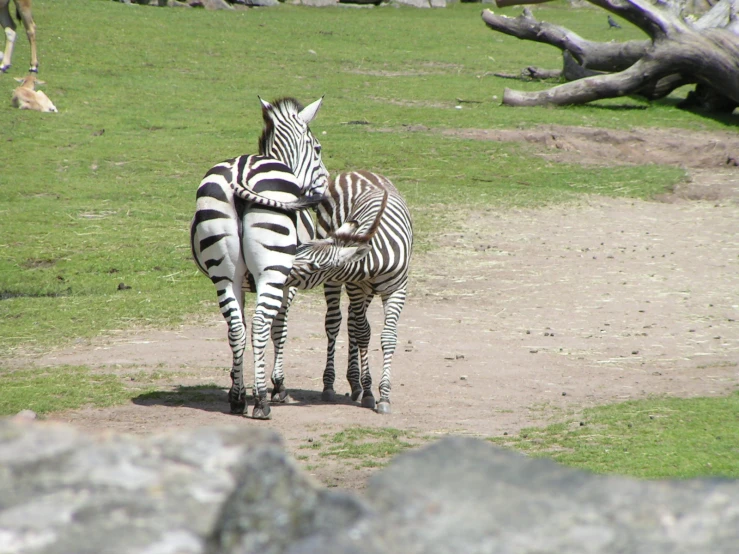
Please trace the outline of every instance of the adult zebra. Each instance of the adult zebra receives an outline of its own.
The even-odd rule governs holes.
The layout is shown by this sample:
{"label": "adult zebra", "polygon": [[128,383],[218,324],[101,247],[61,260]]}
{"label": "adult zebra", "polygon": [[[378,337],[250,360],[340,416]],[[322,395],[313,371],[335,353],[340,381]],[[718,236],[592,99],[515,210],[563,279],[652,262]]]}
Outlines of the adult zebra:
{"label": "adult zebra", "polygon": [[211,280],[216,287],[221,312],[228,325],[228,335],[233,357],[229,398],[231,413],[242,414],[247,407],[243,373],[243,357],[246,344],[243,291],[257,292],[257,304],[252,320],[252,344],[254,360],[254,419],[270,419],[270,413],[264,376],[265,350],[274,317],[293,296],[285,293],[285,282],[291,269],[299,238],[306,240],[313,228],[312,219],[302,212],[321,201],[328,182],[328,175],[321,159],[321,146],[309,128],[321,105],[322,98],[304,108],[294,98],[283,98],[271,104],[260,99],[265,126],[259,141],[259,155],[244,155],[217,164],[208,171],[198,187],[195,213],[191,226],[191,247],[196,264]]}
{"label": "adult zebra", "polygon": [[[336,341],[342,318],[340,307],[342,284],[346,289],[350,303],[348,313],[349,354],[347,376],[351,387],[353,400],[361,400],[363,407],[376,408],[379,413],[390,413],[391,365],[397,341],[397,324],[405,302],[413,238],[411,217],[405,202],[393,184],[384,176],[365,170],[339,174],[329,185],[324,199],[317,208],[317,234],[321,240],[299,246],[287,284],[302,289],[310,289],[323,283],[327,309],[325,324],[328,342],[326,364],[323,377],[324,387],[322,398],[328,401],[334,400],[335,367],[334,362]],[[366,316],[367,308],[375,295],[379,295],[383,301],[384,325],[381,340],[383,355],[383,374],[379,385],[380,401],[375,403],[369,367],[368,352],[371,330]]]}

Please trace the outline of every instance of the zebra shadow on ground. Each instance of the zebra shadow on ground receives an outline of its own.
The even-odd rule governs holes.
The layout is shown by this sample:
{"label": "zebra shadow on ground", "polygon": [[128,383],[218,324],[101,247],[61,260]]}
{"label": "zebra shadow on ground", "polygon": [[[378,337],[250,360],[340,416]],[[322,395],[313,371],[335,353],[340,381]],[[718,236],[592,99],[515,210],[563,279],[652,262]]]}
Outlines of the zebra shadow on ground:
{"label": "zebra shadow on ground", "polygon": [[[179,385],[171,389],[150,391],[139,395],[131,399],[134,404],[144,406],[157,406],[184,407],[217,413],[229,413],[228,389],[214,385],[205,385],[187,386]],[[328,404],[321,399],[322,390],[288,389],[289,396],[286,403],[275,403],[271,406],[278,409],[283,406],[320,405]],[[337,395],[334,404],[356,405],[348,395]],[[253,396],[247,396],[248,406],[253,406],[254,402]]]}

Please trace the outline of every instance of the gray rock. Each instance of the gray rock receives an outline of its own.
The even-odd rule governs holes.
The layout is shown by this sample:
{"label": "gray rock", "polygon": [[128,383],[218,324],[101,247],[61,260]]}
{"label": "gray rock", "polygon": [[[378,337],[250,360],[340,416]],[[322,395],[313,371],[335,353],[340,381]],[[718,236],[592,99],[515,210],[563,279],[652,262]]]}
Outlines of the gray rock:
{"label": "gray rock", "polygon": [[[0,552],[102,554],[157,552],[204,553],[205,539],[213,534],[224,503],[237,486],[244,458],[270,458],[270,453],[285,456],[279,437],[269,431],[239,429],[195,430],[169,437],[138,438],[108,435],[99,437],[86,436],[68,426],[11,421],[0,421]],[[262,468],[267,475],[271,469]]]}
{"label": "gray rock", "polygon": [[368,500],[383,517],[374,530],[389,544],[402,545],[399,552],[432,554],[450,552],[481,553],[553,553],[708,554],[737,553],[739,543],[739,482],[716,480],[672,481],[655,482],[594,475],[566,468],[547,460],[530,458],[503,450],[474,439],[447,438],[429,447],[400,457],[388,468],[372,477],[368,484]]}
{"label": "gray rock", "polygon": [[645,481],[588,474],[500,449],[480,440],[453,437],[403,455],[370,479],[366,497],[319,488],[286,454],[278,436],[262,428],[244,426],[192,430],[165,436],[86,435],[70,427],[12,418],[0,421],[0,553],[21,554],[386,554],[485,553],[548,554],[736,554],[739,543],[739,482],[727,480]]}
{"label": "gray rock", "polygon": [[208,10],[232,10],[235,8],[224,0],[191,0],[189,3],[190,6],[195,7],[202,7]]}
{"label": "gray rock", "polygon": [[[358,498],[345,493],[318,489],[282,452],[270,451],[259,458],[247,457],[242,465],[236,490],[226,502],[211,543],[211,551],[227,554],[282,554],[292,547],[291,552],[303,552],[301,542],[307,541],[308,547],[317,542],[322,535],[327,537],[339,530],[350,526],[371,515],[370,509]],[[269,473],[263,470],[269,466]]]}
{"label": "gray rock", "polygon": [[289,3],[308,6],[315,7],[319,7],[336,6],[340,0],[294,0]]}
{"label": "gray rock", "polygon": [[271,7],[279,5],[281,3],[277,0],[241,0],[239,3],[246,6],[257,7]]}
{"label": "gray rock", "polygon": [[431,8],[430,0],[391,0],[391,4],[401,5],[405,5],[420,8]]}
{"label": "gray rock", "polygon": [[[28,409],[24,409],[19,412],[13,417],[17,420],[24,420],[29,421],[37,419],[37,414],[33,411]],[[0,60],[2,57],[0,51]]]}

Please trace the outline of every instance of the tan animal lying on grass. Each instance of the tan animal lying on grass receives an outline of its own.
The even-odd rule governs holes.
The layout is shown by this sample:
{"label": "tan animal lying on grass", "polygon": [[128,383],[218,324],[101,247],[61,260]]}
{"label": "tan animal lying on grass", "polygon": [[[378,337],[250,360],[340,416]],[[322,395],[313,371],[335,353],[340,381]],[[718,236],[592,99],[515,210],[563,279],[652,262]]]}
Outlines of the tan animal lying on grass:
{"label": "tan animal lying on grass", "polygon": [[12,98],[12,105],[21,109],[27,109],[45,112],[57,112],[57,109],[44,92],[34,90],[35,85],[43,85],[45,82],[38,80],[36,76],[32,74],[24,78],[15,78],[22,84],[13,91]]}

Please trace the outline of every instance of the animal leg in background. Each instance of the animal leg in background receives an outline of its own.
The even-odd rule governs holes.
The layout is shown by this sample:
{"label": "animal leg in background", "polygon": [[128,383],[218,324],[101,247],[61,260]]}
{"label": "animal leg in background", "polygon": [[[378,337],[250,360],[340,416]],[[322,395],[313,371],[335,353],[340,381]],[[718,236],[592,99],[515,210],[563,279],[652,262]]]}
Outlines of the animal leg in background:
{"label": "animal leg in background", "polygon": [[[5,29],[6,43],[5,51],[0,66],[0,72],[5,72],[10,68],[12,61],[12,55],[17,34],[16,31],[16,24],[11,15],[9,6],[10,0],[0,0],[0,24]],[[31,0],[14,0],[16,7],[16,13],[23,24],[31,47],[31,64],[28,72],[34,73],[38,73],[38,64],[36,40],[36,25],[32,18],[31,5]]]}

